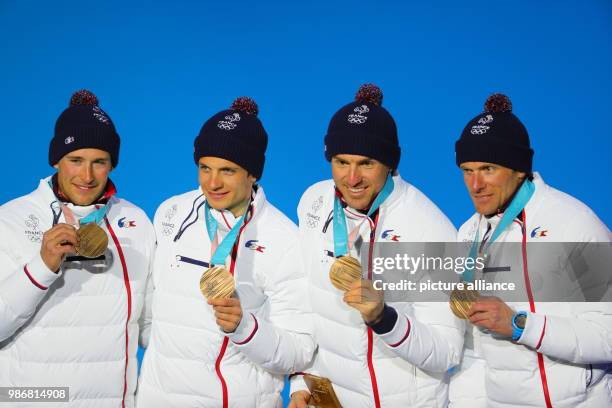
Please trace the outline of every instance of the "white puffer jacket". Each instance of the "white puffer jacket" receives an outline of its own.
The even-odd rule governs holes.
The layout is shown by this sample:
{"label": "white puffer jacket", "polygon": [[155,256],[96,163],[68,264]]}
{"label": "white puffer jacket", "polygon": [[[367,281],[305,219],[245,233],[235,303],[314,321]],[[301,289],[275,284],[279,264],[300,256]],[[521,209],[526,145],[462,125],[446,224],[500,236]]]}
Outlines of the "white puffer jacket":
{"label": "white puffer jacket", "polygon": [[[137,376],[138,320],[143,309],[150,260],[153,254],[155,239],[152,226],[145,213],[127,201],[111,197],[109,202],[110,208],[102,228],[107,232],[109,243],[103,259],[87,260],[68,257],[57,274],[49,270],[41,259],[40,250],[43,233],[54,225],[54,213],[58,223],[66,222],[59,210],[59,204],[49,184],[49,179],[44,179],[35,191],[0,207],[0,386],[69,387],[70,402],[42,405],[64,407],[133,407]],[[77,220],[95,210],[95,206],[79,207],[68,204]],[[0,403],[0,406],[31,406],[26,403]],[[33,402],[32,407],[40,406],[39,402]]]}
{"label": "white puffer jacket", "polygon": [[[527,244],[527,272],[524,271],[522,255],[511,259],[491,253],[491,262],[511,265],[510,271],[498,272],[498,277],[490,278],[495,281],[503,279],[517,281],[525,291],[525,300],[528,300],[524,272],[533,291],[533,305],[535,312],[530,312],[530,302],[507,302],[514,310],[528,312],[526,327],[517,343],[491,335],[469,325],[465,353],[461,369],[452,376],[450,397],[452,407],[546,407],[546,391],[553,407],[603,408],[612,406],[612,304],[605,302],[542,302],[538,300],[538,288],[545,290],[553,285],[575,285],[571,276],[560,276],[560,266],[568,262],[560,259],[541,260],[533,243],[574,242],[610,242],[610,231],[587,206],[570,196],[546,185],[539,175],[534,174],[535,193],[525,207],[525,236]],[[486,219],[479,223],[480,216],[476,213],[460,228],[458,240],[472,243],[479,227],[482,238],[487,227]],[[523,240],[522,224],[517,220],[497,239],[496,243],[511,242],[519,243]],[[496,216],[488,220],[494,229],[502,216]],[[514,273],[514,278],[505,278],[502,274]]]}
{"label": "white puffer jacket", "polygon": [[[359,312],[342,302],[342,293],[333,287],[329,279],[329,269],[335,259],[333,255],[334,248],[332,214],[335,192],[333,179],[314,184],[304,194],[297,209],[309,276],[309,288],[315,339],[319,346],[313,366],[306,371],[330,379],[342,405],[346,407],[444,407],[447,403],[448,369],[459,363],[463,340],[464,324],[451,313],[447,303],[434,302],[388,303],[397,311],[398,317],[393,330],[379,336],[365,325]],[[363,248],[375,242],[455,242],[456,230],[441,211],[415,187],[395,175],[393,191],[378,210],[379,216],[362,223],[359,233]],[[348,231],[363,220],[364,215],[347,207],[345,211]],[[291,378],[292,392],[306,388],[300,375]],[[359,258],[356,244],[351,250],[352,256]]]}
{"label": "white puffer jacket", "polygon": [[[200,292],[199,283],[202,274],[210,265],[211,243],[206,230],[204,210],[205,199],[199,189],[169,199],[158,208],[154,223],[158,238],[154,269],[153,320],[150,345],[145,354],[137,397],[137,406],[144,408],[163,407],[211,407],[262,408],[282,406],[283,375],[303,368],[312,358],[314,347],[308,323],[300,310],[305,298],[305,286],[296,225],[266,201],[263,189],[259,187],[243,227],[234,246],[234,256],[228,256],[226,268],[233,272],[243,312],[243,319],[233,334],[225,335],[216,323],[212,308]],[[219,243],[237,221],[229,211],[214,210],[210,211],[219,223]]]}

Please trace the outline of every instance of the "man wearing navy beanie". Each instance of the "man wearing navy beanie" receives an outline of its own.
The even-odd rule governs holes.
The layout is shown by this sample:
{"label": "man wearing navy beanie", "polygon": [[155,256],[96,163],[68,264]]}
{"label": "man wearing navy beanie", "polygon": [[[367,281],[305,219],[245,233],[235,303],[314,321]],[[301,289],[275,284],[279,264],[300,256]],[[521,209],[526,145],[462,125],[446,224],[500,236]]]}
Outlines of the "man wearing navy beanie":
{"label": "man wearing navy beanie", "polygon": [[259,182],[263,174],[268,135],[258,116],[258,107],[251,98],[242,97],[235,100],[231,107],[215,114],[206,120],[194,142],[194,157],[199,183],[198,189],[168,199],[158,208],[154,223],[159,243],[152,273],[156,284],[153,300],[153,324],[151,345],[144,357],[136,405],[143,408],[168,407],[249,407],[276,408],[282,404],[281,392],[285,374],[303,370],[312,358],[314,347],[306,317],[300,308],[305,301],[305,290],[297,227],[268,201]]}
{"label": "man wearing navy beanie", "polygon": [[[43,387],[37,391],[41,396],[51,395],[59,405],[86,407],[133,407],[137,378],[137,354],[139,336],[146,346],[147,324],[139,319],[145,304],[150,261],[153,255],[155,240],[152,226],[143,210],[116,196],[116,188],[108,176],[118,163],[120,139],[110,116],[100,108],[96,96],[82,89],[72,96],[69,106],[58,117],[49,147],[48,160],[56,173],[41,180],[37,190],[0,206],[0,347],[0,386]],[[54,391],[48,387],[65,387]]]}
{"label": "man wearing navy beanie", "polygon": [[[309,281],[310,299],[314,323],[313,333],[319,347],[311,368],[291,378],[292,408],[304,408],[319,397],[312,395],[314,381],[331,385],[340,404],[346,407],[422,407],[443,406],[447,405],[446,370],[458,363],[462,346],[463,323],[452,315],[446,304],[407,302],[384,302],[384,292],[374,289],[371,256],[360,268],[361,253],[371,253],[381,242],[455,242],[456,231],[444,214],[416,188],[402,179],[397,172],[401,153],[395,120],[382,105],[382,91],[374,85],[366,84],[358,90],[355,100],[341,107],[332,117],[325,138],[325,157],[331,164],[332,179],[313,184],[303,195],[298,206],[299,225]],[[349,280],[343,271],[346,265],[353,265]]]}
{"label": "man wearing navy beanie", "polygon": [[[483,111],[468,122],[455,145],[456,162],[462,171],[464,182],[476,211],[459,229],[458,241],[470,243],[472,250],[487,260],[488,272],[478,271],[463,280],[483,279],[515,283],[520,290],[511,300],[506,293],[497,293],[499,297],[483,296],[473,302],[468,311],[466,347],[460,369],[451,377],[450,400],[452,407],[607,407],[612,406],[610,363],[612,359],[612,308],[608,290],[607,297],[600,296],[612,285],[608,264],[603,268],[582,269],[590,263],[589,253],[603,254],[596,243],[609,243],[611,232],[586,205],[546,184],[538,173],[532,170],[533,151],[526,127],[512,111],[511,99],[501,94],[493,94],[487,100]],[[584,294],[580,302],[563,296],[569,292],[573,299]],[[591,282],[597,282],[594,292],[587,290]],[[609,252],[609,246],[600,245]]]}

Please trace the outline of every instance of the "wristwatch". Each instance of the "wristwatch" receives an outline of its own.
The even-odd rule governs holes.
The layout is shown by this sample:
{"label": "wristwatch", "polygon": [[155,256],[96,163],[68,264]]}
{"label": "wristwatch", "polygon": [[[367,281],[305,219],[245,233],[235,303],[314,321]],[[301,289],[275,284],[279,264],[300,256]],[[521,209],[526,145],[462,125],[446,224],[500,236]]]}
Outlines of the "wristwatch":
{"label": "wristwatch", "polygon": [[512,340],[517,341],[521,336],[524,330],[526,323],[527,317],[527,313],[524,311],[519,311],[513,315],[512,320],[512,326],[513,330],[512,335]]}

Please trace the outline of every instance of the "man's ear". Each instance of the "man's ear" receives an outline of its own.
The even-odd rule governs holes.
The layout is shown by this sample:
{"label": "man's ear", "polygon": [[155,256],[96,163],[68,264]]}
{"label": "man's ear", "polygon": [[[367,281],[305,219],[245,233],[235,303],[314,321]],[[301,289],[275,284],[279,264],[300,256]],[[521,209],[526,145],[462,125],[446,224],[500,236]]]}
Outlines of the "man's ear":
{"label": "man's ear", "polygon": [[58,169],[59,166],[58,163],[57,163],[52,166],[56,169]]}
{"label": "man's ear", "polygon": [[248,174],[248,179],[251,183],[255,184],[257,180],[258,179],[254,176],[250,174]]}
{"label": "man's ear", "polygon": [[518,172],[517,170],[518,179],[522,182],[526,179],[527,175],[525,172]]}

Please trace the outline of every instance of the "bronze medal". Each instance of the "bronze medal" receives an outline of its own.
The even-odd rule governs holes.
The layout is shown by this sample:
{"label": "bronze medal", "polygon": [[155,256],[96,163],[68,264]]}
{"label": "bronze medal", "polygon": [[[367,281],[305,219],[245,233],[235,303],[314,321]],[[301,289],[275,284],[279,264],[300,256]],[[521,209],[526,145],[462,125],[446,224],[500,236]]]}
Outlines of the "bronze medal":
{"label": "bronze medal", "polygon": [[330,268],[329,277],[333,286],[342,291],[348,291],[351,285],[362,278],[361,263],[356,259],[348,255],[346,256],[342,256],[335,261]]}
{"label": "bronze medal", "polygon": [[206,299],[219,299],[230,298],[233,293],[235,288],[233,276],[226,270],[224,266],[213,266],[204,272],[200,280],[200,290]]}
{"label": "bronze medal", "polygon": [[75,247],[77,254],[87,258],[96,258],[102,255],[108,246],[108,237],[105,231],[99,226],[94,221],[80,226],[76,232],[78,240],[77,244]]}
{"label": "bronze medal", "polygon": [[451,292],[449,301],[449,305],[452,312],[459,318],[467,320],[469,316],[469,312],[473,303],[477,300],[480,296],[479,292],[475,290],[461,289],[462,290],[456,289]]}
{"label": "bronze medal", "polygon": [[310,392],[311,397],[308,403],[311,406],[323,408],[342,408],[342,407],[336,395],[331,382],[328,378],[320,377],[309,374],[304,374],[304,380]]}

